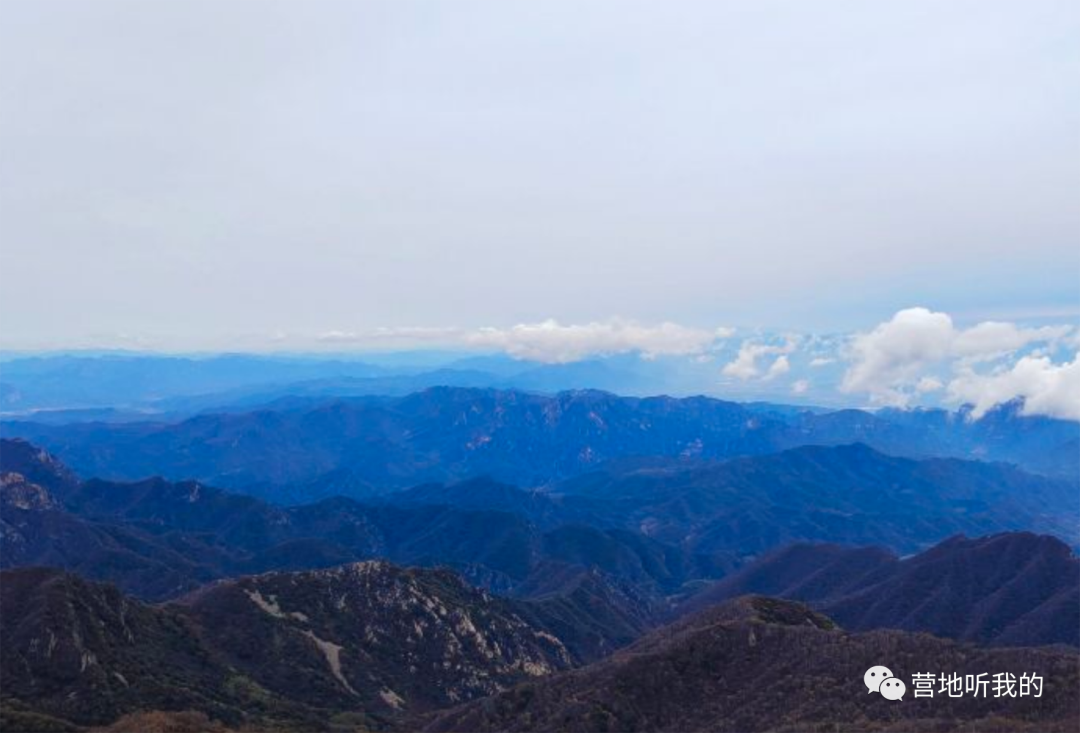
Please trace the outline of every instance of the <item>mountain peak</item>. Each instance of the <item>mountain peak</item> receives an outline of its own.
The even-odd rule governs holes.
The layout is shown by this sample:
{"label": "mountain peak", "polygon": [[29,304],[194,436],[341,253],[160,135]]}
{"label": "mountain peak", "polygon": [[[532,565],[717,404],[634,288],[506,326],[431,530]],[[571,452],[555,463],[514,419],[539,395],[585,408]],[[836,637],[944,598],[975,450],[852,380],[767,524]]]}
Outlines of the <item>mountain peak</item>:
{"label": "mountain peak", "polygon": [[255,661],[247,649],[294,649],[287,656],[305,653],[323,661],[312,680],[312,693],[347,705],[362,701],[365,707],[390,713],[398,709],[418,710],[458,702],[497,691],[524,678],[552,673],[571,664],[570,654],[559,640],[521,618],[509,603],[465,584],[456,574],[442,569],[405,568],[380,560],[349,563],[338,567],[299,572],[275,572],[222,581],[184,600],[199,621],[205,635],[233,663],[255,677],[278,680],[284,695],[296,660],[259,655]]}
{"label": "mountain peak", "polygon": [[6,509],[15,509],[37,511],[45,511],[60,508],[60,504],[45,488],[27,481],[23,475],[15,472],[0,473],[0,506]]}
{"label": "mountain peak", "polygon": [[79,484],[79,479],[60,460],[47,451],[21,438],[0,438],[0,473],[13,473],[21,475],[26,482],[39,486],[62,497]]}
{"label": "mountain peak", "polygon": [[838,627],[830,618],[813,610],[805,603],[760,595],[748,595],[737,598],[715,607],[703,611],[686,621],[687,626],[700,627],[713,623],[754,622],[787,626],[802,626],[832,631]]}

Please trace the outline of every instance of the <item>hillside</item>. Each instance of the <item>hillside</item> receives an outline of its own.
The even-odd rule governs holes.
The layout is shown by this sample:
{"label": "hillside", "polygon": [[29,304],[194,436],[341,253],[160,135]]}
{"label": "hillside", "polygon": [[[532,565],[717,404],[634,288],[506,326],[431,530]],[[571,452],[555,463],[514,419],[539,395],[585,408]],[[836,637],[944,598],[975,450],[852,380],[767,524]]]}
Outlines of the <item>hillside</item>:
{"label": "hillside", "polygon": [[108,723],[126,712],[145,709],[198,709],[235,725],[246,717],[242,710],[251,705],[252,715],[301,715],[299,710],[285,702],[255,701],[236,686],[233,674],[204,647],[195,628],[186,615],[173,608],[156,608],[131,600],[112,587],[83,581],[76,576],[49,569],[31,568],[0,572],[4,592],[0,596],[0,639],[5,653],[0,657],[0,682],[6,699],[14,698],[30,710],[83,725]]}
{"label": "hillside", "polygon": [[[610,658],[584,668],[529,682],[487,699],[436,714],[422,721],[428,731],[792,731],[825,729],[836,731],[963,731],[980,730],[1073,731],[1080,720],[1080,702],[1075,694],[1080,676],[1074,653],[1050,650],[983,650],[927,636],[897,631],[852,634],[837,630],[829,620],[796,603],[747,596],[653,632]],[[1038,672],[1046,679],[1042,697],[985,698],[936,696],[932,699],[908,697],[898,703],[868,694],[862,680],[863,671],[888,659],[898,677],[910,681],[912,673],[929,671],[965,674],[988,672]]]}
{"label": "hillside", "polygon": [[[63,502],[51,499],[47,505],[4,506],[1,562],[4,567],[47,564],[75,570],[91,578],[114,582],[127,592],[152,600],[171,599],[212,579],[271,570],[299,570],[379,557],[406,564],[452,566],[484,586],[507,591],[526,581],[543,561],[597,567],[613,576],[631,580],[648,593],[668,592],[690,579],[719,576],[724,570],[710,559],[619,529],[579,525],[542,528],[525,515],[483,508],[475,501],[456,506],[424,503],[415,496],[400,502],[364,504],[342,497],[287,509],[194,482],[170,482],[159,478],[130,483],[91,480],[82,482],[64,469]],[[2,441],[5,471],[8,464],[47,479],[52,475],[33,463],[63,468],[54,458],[22,441]],[[477,479],[456,489],[439,490],[438,496],[508,496],[506,510],[532,495],[512,488]]]}
{"label": "hillside", "polygon": [[973,539],[957,536],[917,555],[902,560],[877,548],[854,548],[831,545],[796,545],[776,552],[706,587],[683,604],[682,614],[752,592],[808,602],[850,630],[889,628],[924,631],[940,636],[993,645],[1067,644],[1080,647],[1080,560],[1056,538],[1020,532]]}
{"label": "hillside", "polygon": [[299,696],[322,706],[343,709],[351,707],[387,712],[438,707],[495,692],[525,677],[544,675],[571,664],[570,654],[558,639],[518,617],[510,604],[466,585],[455,574],[438,570],[404,569],[383,562],[373,561],[297,573],[274,573],[222,581],[181,600],[199,623],[204,641],[232,665],[280,696]]}
{"label": "hillside", "polygon": [[384,563],[359,563],[328,570],[240,578],[210,586],[177,604],[149,607],[105,586],[52,569],[22,569],[2,572],[0,686],[25,709],[80,724],[105,724],[126,713],[144,710],[198,711],[232,726],[282,724],[323,729],[334,716],[349,715],[356,724],[385,725],[389,719],[499,691],[517,681],[569,666],[569,653],[556,638],[517,615],[509,604],[466,586],[452,574],[433,570],[407,570]]}
{"label": "hillside", "polygon": [[885,455],[862,444],[835,447],[805,446],[770,455],[692,467],[673,466],[600,470],[562,483],[552,490],[566,498],[603,503],[609,516],[662,542],[684,544],[699,552],[735,552],[742,556],[759,554],[792,542],[815,541],[884,546],[903,553],[915,552],[954,534],[980,535],[1011,530],[1028,530],[1057,535],[1071,544],[1080,544],[1080,530],[1073,518],[1080,515],[1080,494],[1071,483],[1028,474],[1011,466],[953,459],[911,459]]}

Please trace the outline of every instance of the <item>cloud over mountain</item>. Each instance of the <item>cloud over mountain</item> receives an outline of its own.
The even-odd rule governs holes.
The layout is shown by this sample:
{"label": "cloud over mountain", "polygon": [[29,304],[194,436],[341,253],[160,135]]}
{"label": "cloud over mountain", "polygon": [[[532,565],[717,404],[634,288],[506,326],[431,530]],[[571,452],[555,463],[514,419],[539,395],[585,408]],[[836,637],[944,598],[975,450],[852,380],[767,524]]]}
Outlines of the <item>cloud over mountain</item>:
{"label": "cloud over mountain", "polygon": [[617,318],[565,325],[554,319],[503,327],[460,328],[454,327],[383,327],[364,331],[328,330],[317,337],[318,343],[325,344],[414,346],[419,345],[474,349],[497,350],[519,359],[551,364],[564,364],[599,356],[638,353],[647,358],[662,356],[697,356],[705,354],[734,333],[733,329],[721,327],[712,330],[685,326],[668,321],[653,325]]}
{"label": "cloud over mountain", "polygon": [[890,320],[850,339],[845,355],[850,364],[840,383],[841,392],[866,393],[874,404],[903,407],[911,404],[916,397],[946,388],[946,400],[954,404],[968,403],[974,405],[973,417],[979,418],[995,405],[1023,398],[1026,413],[1080,419],[1080,368],[1075,354],[1071,362],[1055,363],[1047,352],[1066,343],[1074,328],[1064,325],[1025,328],[1009,322],[985,321],[966,329],[957,328],[949,314],[918,307],[898,311]]}
{"label": "cloud over mountain", "polygon": [[576,325],[563,325],[553,319],[534,324],[519,324],[509,328],[483,328],[465,336],[465,343],[475,346],[501,349],[514,357],[548,363],[566,363],[580,360],[589,356],[638,352],[647,357],[663,355],[696,355],[708,350],[716,341],[729,337],[734,332],[726,327],[713,330],[686,327],[668,321],[652,326],[617,319]]}
{"label": "cloud over mountain", "polygon": [[978,374],[972,368],[965,368],[948,386],[950,399],[955,402],[973,404],[972,416],[979,418],[996,405],[1018,398],[1024,399],[1023,413],[1046,415],[1065,419],[1080,420],[1080,357],[1075,357],[1070,363],[1054,364],[1048,356],[1024,356],[1010,368],[1004,368],[987,375]]}
{"label": "cloud over mountain", "polygon": [[750,339],[743,341],[735,359],[724,366],[722,370],[723,375],[736,378],[744,381],[761,376],[761,368],[757,360],[771,355],[776,357],[765,372],[763,379],[772,379],[790,371],[790,363],[786,355],[794,352],[797,344],[795,338],[787,337],[782,344],[772,344]]}

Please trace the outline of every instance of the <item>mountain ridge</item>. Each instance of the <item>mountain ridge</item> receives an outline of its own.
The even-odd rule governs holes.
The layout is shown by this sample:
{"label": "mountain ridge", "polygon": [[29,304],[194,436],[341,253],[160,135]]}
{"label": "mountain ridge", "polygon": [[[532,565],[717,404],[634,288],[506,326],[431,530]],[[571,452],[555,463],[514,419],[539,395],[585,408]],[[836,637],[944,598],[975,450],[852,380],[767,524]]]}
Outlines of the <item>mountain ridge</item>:
{"label": "mountain ridge", "polygon": [[954,536],[917,555],[901,558],[877,548],[855,548],[832,545],[797,545],[783,548],[709,585],[684,601],[680,613],[688,613],[750,592],[807,602],[849,629],[859,631],[886,628],[923,631],[950,638],[999,646],[1019,646],[1056,643],[1080,647],[1080,559],[1060,540],[1027,532],[1012,532],[977,538]]}
{"label": "mountain ridge", "polygon": [[[826,729],[848,731],[918,730],[951,731],[990,730],[1071,731],[1080,719],[1080,704],[1074,692],[1080,681],[1075,653],[1051,649],[982,649],[900,630],[849,634],[802,604],[757,596],[743,596],[661,628],[598,663],[519,685],[489,698],[432,714],[419,722],[428,731],[677,731],[694,730],[787,731]],[[862,672],[886,658],[902,679],[926,670],[972,673],[994,670],[1018,674],[1041,670],[1045,686],[1042,698],[906,698],[900,705],[866,693]]]}
{"label": "mountain ridge", "polygon": [[470,587],[448,571],[402,568],[383,562],[361,562],[326,570],[267,574],[218,581],[178,602],[154,607],[129,598],[110,585],[93,583],[56,569],[28,568],[0,571],[5,592],[2,597],[0,680],[7,698],[18,699],[33,710],[81,725],[107,724],[121,715],[147,709],[200,711],[230,726],[325,728],[337,714],[350,714],[355,724],[384,726],[394,718],[497,691],[520,679],[549,673],[572,664],[567,650],[558,639],[515,613],[511,604]]}
{"label": "mountain ridge", "polygon": [[177,423],[150,423],[49,425],[12,421],[0,423],[4,436],[28,438],[53,451],[81,474],[116,480],[135,480],[158,474],[174,480],[195,479],[288,502],[324,495],[323,482],[361,496],[431,482],[458,481],[487,473],[500,482],[529,487],[545,486],[593,470],[607,461],[640,456],[656,456],[722,459],[761,455],[806,444],[836,445],[862,441],[884,452],[913,457],[945,456],[1009,461],[1038,472],[1074,478],[1080,470],[1080,458],[1064,448],[1080,441],[1080,423],[1025,416],[1004,407],[974,422],[959,414],[929,411],[868,413],[855,410],[786,412],[709,398],[623,397],[595,390],[574,390],[551,396],[511,390],[434,387],[399,397],[339,399],[301,407],[199,415]]}

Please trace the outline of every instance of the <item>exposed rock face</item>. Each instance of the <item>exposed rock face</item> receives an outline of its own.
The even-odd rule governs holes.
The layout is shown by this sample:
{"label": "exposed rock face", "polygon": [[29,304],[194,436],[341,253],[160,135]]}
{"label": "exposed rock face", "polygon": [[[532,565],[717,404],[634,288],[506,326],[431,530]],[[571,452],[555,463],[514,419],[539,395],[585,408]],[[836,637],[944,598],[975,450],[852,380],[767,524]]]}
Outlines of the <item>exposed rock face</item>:
{"label": "exposed rock face", "polygon": [[79,485],[79,479],[59,460],[47,451],[21,439],[2,439],[0,443],[0,473],[19,473],[26,482],[40,486],[62,499],[72,489]]}
{"label": "exposed rock face", "polygon": [[60,503],[44,488],[36,484],[28,482],[22,474],[14,472],[0,473],[0,507],[15,509],[41,511],[60,508]]}
{"label": "exposed rock face", "polygon": [[[199,711],[230,726],[327,728],[330,716],[349,712],[359,725],[387,725],[387,721],[501,691],[518,682],[570,667],[570,654],[557,638],[517,616],[511,604],[469,587],[449,571],[405,569],[383,562],[365,562],[305,573],[276,573],[219,582],[187,598],[184,603],[150,607],[123,595],[111,586],[89,582],[55,569],[29,568],[0,572],[0,646],[0,683],[6,696],[27,710],[85,725],[108,723],[127,713],[146,710]],[[5,715],[14,714],[5,702]]]}
{"label": "exposed rock face", "polygon": [[508,603],[465,585],[455,574],[439,570],[403,569],[385,562],[371,561],[300,573],[272,573],[218,583],[185,599],[207,638],[233,665],[249,671],[271,689],[285,694],[303,680],[315,698],[326,704],[351,705],[377,710],[422,709],[450,704],[495,692],[523,679],[545,675],[570,666],[570,654],[559,639],[523,620]]}

